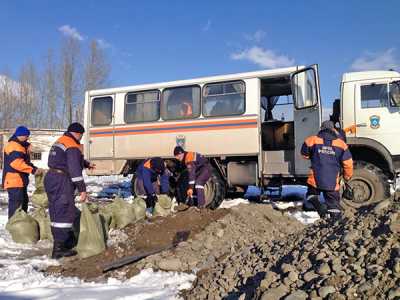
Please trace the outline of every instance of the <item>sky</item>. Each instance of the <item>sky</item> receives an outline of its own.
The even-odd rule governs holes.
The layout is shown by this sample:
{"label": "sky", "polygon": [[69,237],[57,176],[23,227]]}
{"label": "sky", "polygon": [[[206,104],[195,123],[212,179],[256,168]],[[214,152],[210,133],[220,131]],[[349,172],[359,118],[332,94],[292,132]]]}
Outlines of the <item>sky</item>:
{"label": "sky", "polygon": [[95,38],[103,48],[111,64],[110,87],[185,79],[206,76],[277,68],[298,65],[319,64],[321,93],[323,106],[330,107],[332,100],[339,97],[339,84],[343,72],[377,69],[400,69],[400,1],[342,1],[290,0],[270,1],[127,1],[98,1],[90,0],[82,1],[0,0],[0,72],[7,70],[16,77],[20,66],[29,59],[40,63],[49,48],[57,48],[65,35],[79,41],[84,46]]}

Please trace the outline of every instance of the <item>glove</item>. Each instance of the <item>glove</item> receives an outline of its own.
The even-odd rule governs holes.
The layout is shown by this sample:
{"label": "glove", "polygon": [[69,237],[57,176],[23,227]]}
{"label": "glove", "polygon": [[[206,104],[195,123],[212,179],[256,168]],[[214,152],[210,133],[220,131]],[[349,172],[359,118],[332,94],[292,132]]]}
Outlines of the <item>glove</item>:
{"label": "glove", "polygon": [[191,198],[193,195],[193,189],[191,188],[190,187],[187,191],[187,196]]}

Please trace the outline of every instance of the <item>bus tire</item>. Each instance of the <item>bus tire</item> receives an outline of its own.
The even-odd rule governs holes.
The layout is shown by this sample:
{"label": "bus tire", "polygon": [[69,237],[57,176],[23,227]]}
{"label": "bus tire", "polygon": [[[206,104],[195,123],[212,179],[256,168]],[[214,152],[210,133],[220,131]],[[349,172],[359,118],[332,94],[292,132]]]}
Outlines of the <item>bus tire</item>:
{"label": "bus tire", "polygon": [[388,181],[388,177],[385,175],[381,169],[370,163],[363,161],[354,161],[354,169],[353,176],[349,182],[349,184],[353,190],[354,195],[354,199],[350,201],[345,201],[354,207],[360,207],[385,200],[390,197],[390,185]]}
{"label": "bus tire", "polygon": [[[219,207],[222,202],[225,198],[226,191],[226,187],[225,183],[217,171],[212,167],[210,179],[207,182],[204,188],[205,189],[206,207],[211,209],[215,209]],[[178,203],[186,203],[188,184],[188,171],[184,170],[179,176],[177,180],[177,184],[175,192],[176,192],[176,196]]]}

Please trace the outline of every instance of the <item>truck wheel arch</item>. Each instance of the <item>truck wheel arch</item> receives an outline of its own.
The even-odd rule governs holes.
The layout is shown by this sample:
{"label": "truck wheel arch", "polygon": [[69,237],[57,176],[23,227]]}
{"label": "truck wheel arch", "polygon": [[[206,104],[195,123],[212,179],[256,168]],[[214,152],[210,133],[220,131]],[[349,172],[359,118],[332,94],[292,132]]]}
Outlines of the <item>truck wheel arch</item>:
{"label": "truck wheel arch", "polygon": [[367,138],[348,138],[347,143],[352,154],[354,160],[363,161],[368,162],[380,168],[384,172],[388,174],[391,179],[394,175],[394,170],[392,157],[390,153],[385,146],[378,142],[374,140]]}

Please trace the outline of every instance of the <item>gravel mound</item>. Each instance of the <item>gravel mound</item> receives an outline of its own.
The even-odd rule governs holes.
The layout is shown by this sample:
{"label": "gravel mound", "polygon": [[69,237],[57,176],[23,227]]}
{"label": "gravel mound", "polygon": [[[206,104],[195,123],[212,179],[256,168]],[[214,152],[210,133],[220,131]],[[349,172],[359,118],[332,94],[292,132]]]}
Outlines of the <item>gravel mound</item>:
{"label": "gravel mound", "polygon": [[265,300],[282,299],[391,299],[400,299],[400,204],[385,201],[374,207],[364,208],[353,215],[337,220],[321,220],[296,233],[280,238],[272,240],[260,233],[256,240],[213,264],[209,269],[198,273],[198,278],[192,289],[184,294],[185,299],[261,299]]}

